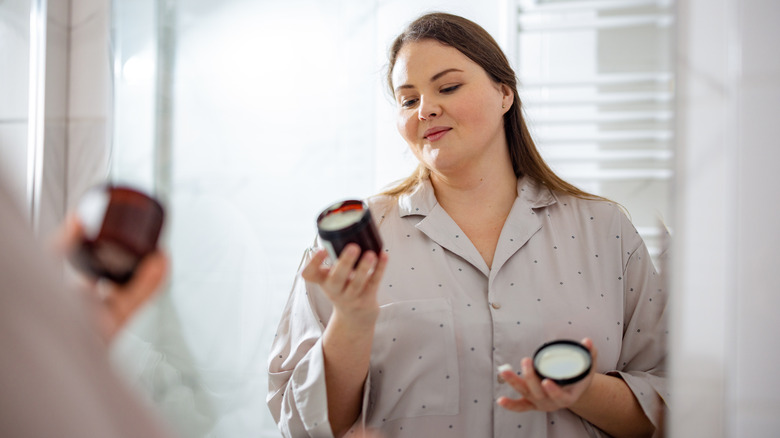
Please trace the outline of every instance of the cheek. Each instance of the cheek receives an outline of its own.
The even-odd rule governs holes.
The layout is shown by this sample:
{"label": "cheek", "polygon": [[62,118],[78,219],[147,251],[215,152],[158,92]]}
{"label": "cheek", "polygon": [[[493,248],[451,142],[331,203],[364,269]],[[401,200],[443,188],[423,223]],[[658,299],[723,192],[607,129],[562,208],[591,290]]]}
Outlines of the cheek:
{"label": "cheek", "polygon": [[494,88],[489,89],[483,88],[475,89],[468,95],[461,96],[464,98],[451,102],[454,104],[450,108],[450,114],[457,119],[459,123],[475,127],[481,130],[486,129],[490,129],[503,120],[503,111],[501,108],[501,94],[497,92]]}
{"label": "cheek", "polygon": [[396,127],[401,136],[408,142],[413,142],[416,137],[416,132],[417,128],[416,119],[407,115],[403,114],[399,114],[396,121]]}
{"label": "cheek", "polygon": [[466,100],[450,110],[460,123],[471,126],[485,126],[489,121],[494,119],[496,111],[485,99],[480,99],[477,98]]}

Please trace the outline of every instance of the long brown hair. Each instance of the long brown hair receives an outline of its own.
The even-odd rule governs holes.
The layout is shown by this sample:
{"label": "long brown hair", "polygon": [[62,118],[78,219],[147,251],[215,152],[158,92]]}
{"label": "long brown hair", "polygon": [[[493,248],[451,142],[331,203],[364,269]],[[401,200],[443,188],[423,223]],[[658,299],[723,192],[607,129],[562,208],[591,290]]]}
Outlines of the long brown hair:
{"label": "long brown hair", "polygon": [[[458,50],[483,68],[494,81],[507,86],[512,90],[514,98],[512,106],[504,115],[504,128],[514,173],[518,178],[526,175],[555,191],[562,192],[584,199],[604,199],[598,196],[587,193],[558,177],[545,162],[538,151],[526,125],[518,93],[516,76],[501,48],[486,30],[477,24],[460,16],[444,13],[430,13],[420,17],[408,25],[406,29],[395,39],[390,48],[386,80],[391,93],[393,92],[392,74],[398,54],[404,44],[427,39],[434,40]],[[430,170],[421,163],[412,175],[382,193],[393,197],[409,192],[431,174]]]}

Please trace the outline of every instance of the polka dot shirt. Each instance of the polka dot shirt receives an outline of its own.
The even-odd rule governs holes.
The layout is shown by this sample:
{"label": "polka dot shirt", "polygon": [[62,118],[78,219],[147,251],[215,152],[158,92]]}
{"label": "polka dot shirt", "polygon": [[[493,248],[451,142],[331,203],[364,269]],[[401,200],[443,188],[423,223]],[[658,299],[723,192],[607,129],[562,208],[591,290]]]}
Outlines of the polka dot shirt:
{"label": "polka dot shirt", "polygon": [[[497,366],[507,363],[519,371],[521,358],[531,356],[542,343],[555,339],[580,339],[590,336],[599,352],[598,372],[619,375],[626,381],[647,414],[658,412],[659,395],[666,398],[665,379],[658,374],[664,364],[666,328],[662,317],[666,301],[665,288],[637,232],[617,205],[556,194],[528,179],[518,180],[518,196],[505,224],[490,269],[464,233],[437,202],[429,181],[399,199],[373,198],[368,202],[377,221],[390,261],[379,291],[380,316],[377,322],[361,424],[381,430],[385,437],[477,437],[586,437],[595,429],[570,411],[516,413],[499,408],[494,401],[501,396],[518,397],[497,375]],[[327,418],[321,348],[318,342],[332,310],[323,292],[297,280],[272,347],[270,364],[271,410],[291,429],[313,434]]]}

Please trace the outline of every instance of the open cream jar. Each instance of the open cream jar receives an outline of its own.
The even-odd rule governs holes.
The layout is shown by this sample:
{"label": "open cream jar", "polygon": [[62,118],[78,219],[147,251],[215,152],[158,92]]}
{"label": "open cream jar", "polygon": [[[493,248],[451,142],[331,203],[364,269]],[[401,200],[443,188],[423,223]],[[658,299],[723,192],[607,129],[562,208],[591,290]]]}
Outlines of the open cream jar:
{"label": "open cream jar", "polygon": [[156,249],[163,222],[164,211],[162,206],[156,200],[137,190],[122,186],[105,185],[91,189],[82,198],[75,212],[83,228],[83,239],[70,258],[76,267],[92,276],[106,278],[118,284],[126,283],[130,279],[141,260]]}
{"label": "open cream jar", "polygon": [[592,356],[586,347],[577,342],[569,340],[557,340],[543,344],[535,353],[533,359],[534,370],[539,377],[549,379],[560,385],[572,384],[586,377],[592,368]]}
{"label": "open cream jar", "polygon": [[332,205],[322,211],[317,220],[318,233],[331,258],[335,261],[348,243],[358,243],[362,252],[370,250],[378,254],[382,248],[382,242],[367,205],[363,202],[358,200],[346,200]]}

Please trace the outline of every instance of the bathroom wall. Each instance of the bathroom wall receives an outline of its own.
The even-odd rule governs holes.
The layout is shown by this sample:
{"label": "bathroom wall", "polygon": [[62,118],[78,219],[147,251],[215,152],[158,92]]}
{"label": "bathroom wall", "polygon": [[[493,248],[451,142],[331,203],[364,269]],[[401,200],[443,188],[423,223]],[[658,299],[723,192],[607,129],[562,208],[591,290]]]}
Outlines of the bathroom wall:
{"label": "bathroom wall", "polygon": [[[106,176],[109,113],[111,92],[108,56],[108,2],[101,0],[62,0],[43,2],[27,0],[9,0],[1,3],[0,26],[0,96],[0,171],[30,215],[39,235],[44,238],[53,232],[84,190]],[[44,26],[46,38],[41,46],[45,51],[35,68],[43,73],[41,84],[30,78],[31,47],[37,47],[30,35],[30,13],[35,3],[44,4],[46,17],[39,25]],[[42,160],[32,157],[29,146],[38,137],[42,142]],[[30,106],[31,84],[42,93],[42,99]],[[38,190],[30,191],[31,182],[41,183]],[[31,195],[38,210],[29,209]],[[33,164],[37,161],[41,164],[35,171]],[[40,110],[38,119],[34,110],[37,106]]]}
{"label": "bathroom wall", "polygon": [[[110,48],[110,2],[106,0],[70,0],[70,18],[68,30],[69,44],[67,94],[68,100],[67,137],[67,172],[65,182],[66,192],[66,209],[72,209],[84,191],[93,185],[105,181],[108,175],[108,165],[110,157],[112,105],[112,68]],[[53,4],[55,0],[48,0]]]}
{"label": "bathroom wall", "polygon": [[780,32],[780,3],[770,0],[686,0],[678,2],[677,166],[676,171],[675,238],[672,256],[673,276],[671,369],[672,373],[671,437],[775,437],[780,429],[780,380],[775,369],[780,360],[780,325],[775,311],[780,307],[780,290],[773,281],[780,238],[777,188],[780,180],[776,165],[780,159],[780,126],[776,119],[780,111],[780,57],[776,55]]}
{"label": "bathroom wall", "polygon": [[0,6],[0,78],[0,178],[12,186],[13,192],[21,205],[25,205],[27,177],[27,151],[29,67],[30,37],[30,0],[9,0]]}

